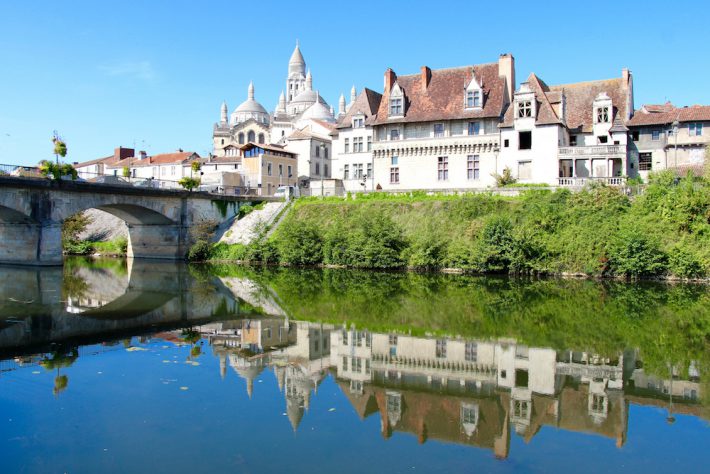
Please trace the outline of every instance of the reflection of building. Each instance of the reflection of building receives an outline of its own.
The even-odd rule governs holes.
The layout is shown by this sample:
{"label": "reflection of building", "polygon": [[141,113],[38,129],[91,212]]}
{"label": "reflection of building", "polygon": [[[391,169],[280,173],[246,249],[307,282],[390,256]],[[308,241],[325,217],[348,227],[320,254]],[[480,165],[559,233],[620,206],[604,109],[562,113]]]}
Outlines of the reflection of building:
{"label": "reflection of building", "polygon": [[[612,357],[581,352],[529,347],[510,340],[486,341],[447,337],[417,337],[393,333],[385,334],[307,322],[288,322],[282,318],[233,322],[209,336],[213,345],[226,338],[236,339],[223,359],[222,370],[229,364],[246,382],[250,397],[254,380],[263,375],[265,366],[272,366],[279,388],[284,394],[289,423],[296,430],[309,409],[312,399],[330,370],[360,419],[379,413],[382,435],[386,440],[398,431],[416,436],[420,443],[432,439],[490,449],[498,459],[507,457],[510,449],[510,436],[513,431],[529,443],[544,426],[608,437],[619,447],[625,445],[628,425],[628,403],[663,405],[663,396],[672,391],[674,412],[697,414],[695,401],[702,396],[698,371],[693,363],[688,371],[690,380],[665,381],[645,375],[632,350]],[[288,327],[288,340],[274,340],[274,330]]]}

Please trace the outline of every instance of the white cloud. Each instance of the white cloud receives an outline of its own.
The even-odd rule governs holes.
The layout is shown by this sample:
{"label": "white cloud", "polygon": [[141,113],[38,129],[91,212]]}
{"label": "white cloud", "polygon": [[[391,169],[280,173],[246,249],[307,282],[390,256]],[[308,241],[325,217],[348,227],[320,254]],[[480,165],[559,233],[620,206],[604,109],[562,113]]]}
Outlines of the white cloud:
{"label": "white cloud", "polygon": [[156,74],[150,61],[139,61],[135,62],[119,62],[101,65],[99,67],[100,71],[107,75],[116,77],[120,76],[149,81],[155,79]]}

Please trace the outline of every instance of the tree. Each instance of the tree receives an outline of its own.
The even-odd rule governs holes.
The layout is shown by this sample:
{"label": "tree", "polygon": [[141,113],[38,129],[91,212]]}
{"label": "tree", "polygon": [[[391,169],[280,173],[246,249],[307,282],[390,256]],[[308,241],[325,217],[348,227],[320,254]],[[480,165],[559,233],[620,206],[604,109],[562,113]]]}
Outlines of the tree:
{"label": "tree", "polygon": [[124,178],[129,178],[131,172],[129,167],[128,166],[124,166],[122,170],[122,174]]}
{"label": "tree", "polygon": [[39,169],[41,174],[46,177],[51,177],[55,180],[60,180],[64,176],[69,176],[73,180],[77,179],[78,175],[77,171],[71,164],[65,163],[53,163],[48,160],[42,160],[39,164]]}
{"label": "tree", "polygon": [[503,187],[507,185],[515,183],[516,179],[512,175],[512,170],[508,167],[504,167],[502,174],[493,173],[492,176],[495,178],[497,187]]}
{"label": "tree", "polygon": [[201,163],[198,161],[196,160],[191,163],[191,171],[196,173],[197,172],[201,169]]}
{"label": "tree", "polygon": [[182,177],[178,182],[178,184],[188,191],[192,191],[198,187],[202,181],[198,178],[186,177]]}

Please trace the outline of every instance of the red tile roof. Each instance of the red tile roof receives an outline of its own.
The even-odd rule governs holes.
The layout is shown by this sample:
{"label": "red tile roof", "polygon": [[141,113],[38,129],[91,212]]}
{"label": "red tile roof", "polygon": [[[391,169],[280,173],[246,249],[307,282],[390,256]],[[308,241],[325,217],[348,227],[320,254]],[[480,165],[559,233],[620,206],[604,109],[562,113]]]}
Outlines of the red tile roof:
{"label": "red tile roof", "polygon": [[680,122],[710,121],[710,106],[695,105],[687,107],[677,108],[668,103],[663,106],[645,105],[639,110],[637,110],[634,116],[629,122],[629,126],[657,125],[670,124],[677,119]]}
{"label": "red tile roof", "polygon": [[[485,64],[446,69],[431,70],[431,77],[427,88],[423,87],[421,73],[396,77],[396,82],[404,92],[404,117],[388,119],[389,89],[384,90],[374,123],[378,124],[476,118],[487,118],[500,117],[504,110],[506,90],[505,79],[499,76],[498,62]],[[464,109],[464,90],[474,76],[483,89],[483,107],[479,109]]]}
{"label": "red tile roof", "polygon": [[344,115],[339,119],[335,129],[352,128],[352,117],[358,114],[363,114],[365,117],[365,123],[368,125],[374,122],[382,99],[382,94],[380,94],[367,88],[364,88],[357,97],[355,101]]}
{"label": "red tile roof", "polygon": [[131,157],[115,162],[107,163],[107,165],[113,168],[127,166],[134,167],[138,167],[162,165],[171,165],[184,164],[196,159],[200,159],[199,155],[195,152],[174,152],[154,155],[141,159],[137,157]]}

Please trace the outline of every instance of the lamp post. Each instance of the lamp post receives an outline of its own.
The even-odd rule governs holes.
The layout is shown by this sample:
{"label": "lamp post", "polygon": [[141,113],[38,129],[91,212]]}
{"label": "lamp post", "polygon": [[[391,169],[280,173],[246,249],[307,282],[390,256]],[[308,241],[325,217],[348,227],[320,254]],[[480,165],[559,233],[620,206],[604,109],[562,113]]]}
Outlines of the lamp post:
{"label": "lamp post", "polygon": [[325,154],[326,146],[324,143],[320,143],[319,145],[321,153],[320,152],[321,158],[321,166],[319,172],[321,184],[321,197],[323,200],[324,196],[324,174]]}
{"label": "lamp post", "polygon": [[679,125],[679,121],[675,120],[672,124],[674,137],[674,167],[677,168],[677,137]]}

